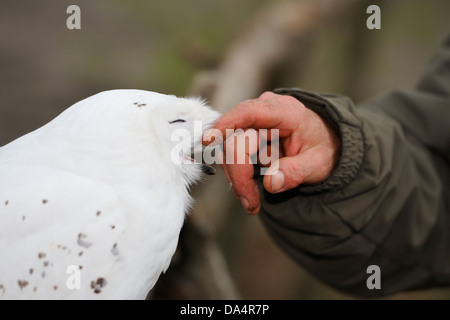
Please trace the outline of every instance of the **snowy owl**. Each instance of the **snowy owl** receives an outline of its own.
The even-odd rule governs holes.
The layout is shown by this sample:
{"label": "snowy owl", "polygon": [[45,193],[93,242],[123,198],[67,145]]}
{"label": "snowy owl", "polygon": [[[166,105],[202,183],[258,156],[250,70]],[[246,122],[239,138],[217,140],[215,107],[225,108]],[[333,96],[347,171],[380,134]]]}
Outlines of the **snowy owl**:
{"label": "snowy owl", "polygon": [[[177,97],[141,90],[111,90],[94,95],[73,105],[48,124],[0,148],[0,299],[144,299],[159,277],[168,267],[177,245],[179,234],[191,202],[188,186],[199,180],[203,172],[210,173],[211,167],[193,160],[191,154],[192,147],[200,144],[202,132],[212,126],[219,114],[198,99]],[[172,133],[177,129],[183,129],[192,135],[192,141],[181,145],[180,152],[173,152],[178,143]],[[202,130],[194,130],[194,124],[201,121]],[[184,161],[176,161],[178,156]]]}

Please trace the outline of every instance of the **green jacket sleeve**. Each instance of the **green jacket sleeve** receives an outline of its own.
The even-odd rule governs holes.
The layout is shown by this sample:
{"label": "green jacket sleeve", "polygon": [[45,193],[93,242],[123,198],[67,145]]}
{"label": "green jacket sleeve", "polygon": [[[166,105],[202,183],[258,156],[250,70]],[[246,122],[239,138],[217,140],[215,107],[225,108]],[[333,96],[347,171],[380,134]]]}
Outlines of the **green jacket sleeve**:
{"label": "green jacket sleeve", "polygon": [[[311,93],[298,89],[279,89],[274,92],[291,95],[319,114],[335,128],[341,139],[342,146],[340,160],[336,168],[329,178],[318,185],[302,186],[281,194],[273,195],[263,191],[263,203],[260,216],[269,233],[284,250],[310,272],[323,281],[336,288],[355,295],[370,297],[386,295],[405,290],[450,285],[450,36],[432,61],[416,86],[409,90],[396,90],[371,100],[355,108],[349,99],[341,96]],[[379,266],[381,273],[381,289],[368,289],[366,282],[370,275],[366,269],[371,265]]]}

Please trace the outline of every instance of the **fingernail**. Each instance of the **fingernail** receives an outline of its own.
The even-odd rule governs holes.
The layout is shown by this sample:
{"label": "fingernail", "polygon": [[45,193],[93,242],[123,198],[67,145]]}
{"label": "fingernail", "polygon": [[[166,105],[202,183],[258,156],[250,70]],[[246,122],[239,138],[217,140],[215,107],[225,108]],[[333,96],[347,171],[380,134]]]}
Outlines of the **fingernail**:
{"label": "fingernail", "polygon": [[245,197],[241,196],[240,199],[242,205],[247,212],[249,212],[250,206],[249,202]]}
{"label": "fingernail", "polygon": [[272,190],[274,193],[279,192],[285,187],[285,178],[283,173],[279,170],[278,170],[273,174],[272,179],[272,184],[271,182]]}
{"label": "fingernail", "polygon": [[211,142],[214,135],[214,129],[209,129],[205,131],[203,135],[202,140],[205,142]]}

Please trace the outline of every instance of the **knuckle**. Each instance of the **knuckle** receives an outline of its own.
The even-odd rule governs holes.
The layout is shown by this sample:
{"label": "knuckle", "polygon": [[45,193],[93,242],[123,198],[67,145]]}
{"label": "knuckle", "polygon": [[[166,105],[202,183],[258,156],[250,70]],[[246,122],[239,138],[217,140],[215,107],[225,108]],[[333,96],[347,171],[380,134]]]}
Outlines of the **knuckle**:
{"label": "knuckle", "polygon": [[292,186],[290,187],[295,187],[302,183],[304,179],[305,175],[304,168],[300,165],[299,165],[294,161],[290,161],[287,166],[284,167],[284,172],[286,179],[286,183],[290,185]]}
{"label": "knuckle", "polygon": [[275,96],[276,96],[276,94],[270,91],[265,91],[264,93],[260,95],[259,99],[264,99],[262,100],[272,98]]}

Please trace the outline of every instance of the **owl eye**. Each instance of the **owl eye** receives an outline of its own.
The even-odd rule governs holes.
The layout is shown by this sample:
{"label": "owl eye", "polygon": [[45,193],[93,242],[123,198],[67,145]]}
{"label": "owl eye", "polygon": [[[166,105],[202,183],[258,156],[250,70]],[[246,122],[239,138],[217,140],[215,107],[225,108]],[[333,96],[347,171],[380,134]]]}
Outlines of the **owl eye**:
{"label": "owl eye", "polygon": [[170,124],[179,123],[184,123],[187,121],[183,119],[177,119],[169,122]]}

